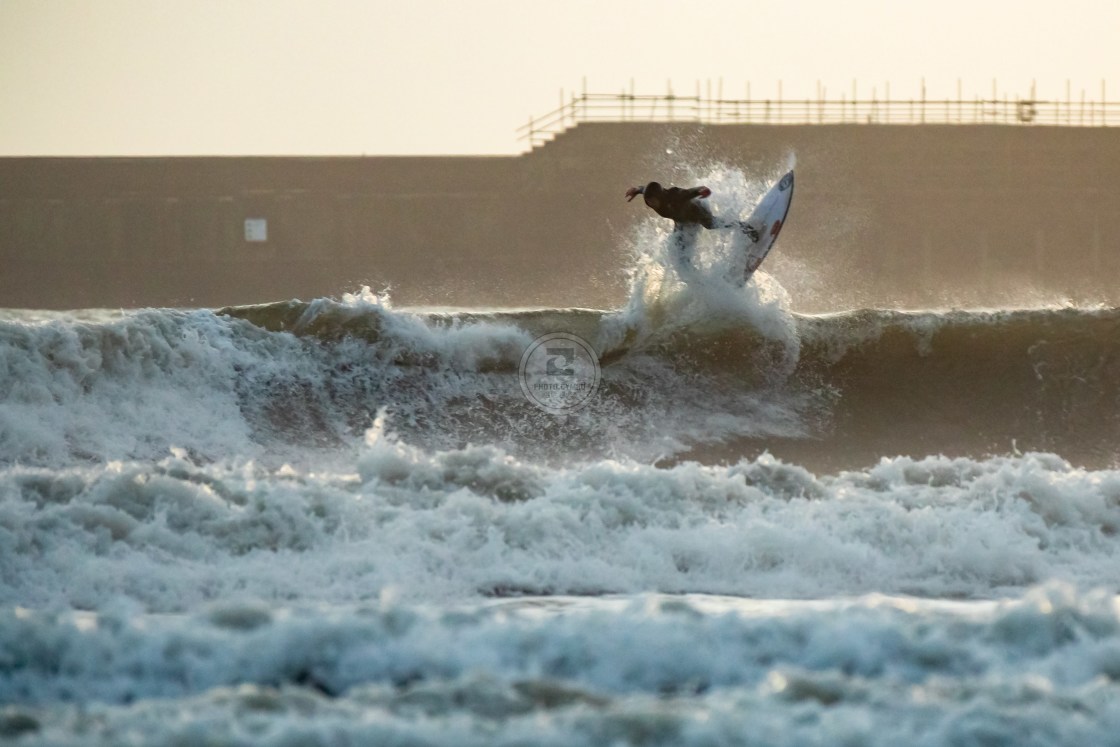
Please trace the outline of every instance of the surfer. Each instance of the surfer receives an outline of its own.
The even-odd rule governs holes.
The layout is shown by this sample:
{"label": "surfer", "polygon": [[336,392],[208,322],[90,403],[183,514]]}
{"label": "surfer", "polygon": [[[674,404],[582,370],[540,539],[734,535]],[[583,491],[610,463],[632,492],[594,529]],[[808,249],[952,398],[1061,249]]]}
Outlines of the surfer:
{"label": "surfer", "polygon": [[661,216],[675,221],[673,235],[680,263],[691,270],[690,248],[693,242],[686,240],[686,236],[694,237],[696,225],[706,229],[737,228],[753,242],[759,241],[759,232],[746,221],[720,222],[707,207],[697,200],[711,196],[711,190],[705,186],[689,188],[672,187],[666,188],[654,181],[642,186],[630,187],[625,194],[628,202],[638,195],[643,195],[645,204]]}

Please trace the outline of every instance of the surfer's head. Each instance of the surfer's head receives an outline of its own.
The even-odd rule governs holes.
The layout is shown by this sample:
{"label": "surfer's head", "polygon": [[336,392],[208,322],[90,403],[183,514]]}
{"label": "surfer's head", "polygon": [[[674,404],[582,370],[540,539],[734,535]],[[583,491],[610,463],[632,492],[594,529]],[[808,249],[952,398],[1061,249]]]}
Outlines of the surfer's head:
{"label": "surfer's head", "polygon": [[660,194],[662,190],[660,183],[654,181],[647,184],[644,189],[644,194],[648,196],[656,196]]}

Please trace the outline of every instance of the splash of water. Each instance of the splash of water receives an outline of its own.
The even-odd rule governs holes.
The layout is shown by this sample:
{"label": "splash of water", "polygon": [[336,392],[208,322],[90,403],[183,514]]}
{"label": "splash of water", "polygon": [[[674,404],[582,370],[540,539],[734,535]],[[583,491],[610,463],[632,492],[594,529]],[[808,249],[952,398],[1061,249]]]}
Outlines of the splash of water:
{"label": "splash of water", "polygon": [[[686,232],[685,237],[691,262],[683,265],[677,257],[679,236],[673,234],[673,223],[655,217],[639,224],[633,236],[628,301],[617,313],[605,319],[597,344],[601,350],[635,349],[684,330],[703,333],[738,327],[751,327],[770,340],[782,342],[787,352],[782,368],[790,371],[796,364],[800,347],[790,296],[776,279],[762,271],[755,273],[744,287],[741,282],[747,240],[739,231],[721,230]],[[685,185],[703,184],[713,190],[707,204],[720,222],[736,222],[749,213],[780,173],[749,176],[740,169],[713,164],[688,175]]]}

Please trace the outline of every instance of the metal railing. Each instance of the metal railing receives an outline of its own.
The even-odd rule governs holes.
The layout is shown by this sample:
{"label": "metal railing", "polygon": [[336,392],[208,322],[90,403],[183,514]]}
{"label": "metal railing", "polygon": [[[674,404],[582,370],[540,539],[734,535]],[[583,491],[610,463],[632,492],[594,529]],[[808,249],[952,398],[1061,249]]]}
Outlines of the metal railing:
{"label": "metal railing", "polygon": [[1087,100],[1083,92],[1079,101],[1067,96],[1066,101],[1008,97],[939,99],[853,98],[781,99],[731,99],[699,95],[681,96],[670,93],[655,95],[579,93],[574,95],[553,111],[529,121],[517,129],[518,138],[535,147],[548,141],[563,131],[584,122],[650,122],[712,124],[773,124],[792,125],[821,124],[991,124],[1021,126],[1067,126],[1090,127],[1120,126],[1120,101],[1105,101],[1103,84],[1100,100]]}

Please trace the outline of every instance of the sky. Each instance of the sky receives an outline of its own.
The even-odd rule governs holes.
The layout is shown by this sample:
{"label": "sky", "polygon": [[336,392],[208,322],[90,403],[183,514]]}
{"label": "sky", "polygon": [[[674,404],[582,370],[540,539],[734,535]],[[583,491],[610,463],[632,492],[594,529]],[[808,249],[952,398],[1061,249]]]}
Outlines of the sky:
{"label": "sky", "polygon": [[532,117],[546,115],[575,91],[663,93],[671,86],[679,94],[722,89],[724,97],[777,97],[779,84],[785,98],[815,97],[819,85],[831,96],[890,92],[895,99],[918,96],[924,78],[928,97],[955,98],[959,80],[964,96],[991,95],[994,80],[999,95],[1027,96],[1034,82],[1039,99],[1065,99],[1068,84],[1075,98],[1099,99],[1103,80],[1109,100],[1120,100],[1120,0],[549,0],[0,0],[0,155],[278,155],[513,154],[527,149],[515,131]]}

